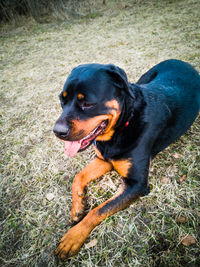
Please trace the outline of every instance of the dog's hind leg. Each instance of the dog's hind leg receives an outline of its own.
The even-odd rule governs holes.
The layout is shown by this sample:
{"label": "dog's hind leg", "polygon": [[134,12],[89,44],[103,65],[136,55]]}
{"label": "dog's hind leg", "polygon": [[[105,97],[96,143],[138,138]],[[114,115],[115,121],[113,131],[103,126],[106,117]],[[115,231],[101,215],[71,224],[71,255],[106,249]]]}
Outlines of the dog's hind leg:
{"label": "dog's hind leg", "polygon": [[153,68],[151,69],[140,77],[140,79],[136,82],[138,83],[135,83],[140,85],[149,83],[156,77],[158,73],[157,70],[156,70]]}

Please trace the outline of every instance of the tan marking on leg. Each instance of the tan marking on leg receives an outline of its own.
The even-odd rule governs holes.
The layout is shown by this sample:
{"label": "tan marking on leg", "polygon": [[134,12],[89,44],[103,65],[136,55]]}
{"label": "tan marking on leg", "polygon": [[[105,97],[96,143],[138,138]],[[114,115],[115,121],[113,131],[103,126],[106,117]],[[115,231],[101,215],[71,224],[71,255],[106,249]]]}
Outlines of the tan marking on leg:
{"label": "tan marking on leg", "polygon": [[125,159],[123,160],[111,161],[113,165],[113,166],[119,174],[123,177],[127,177],[129,170],[131,166],[131,163],[129,159]]}
{"label": "tan marking on leg", "polygon": [[[91,231],[105,219],[110,216],[119,211],[129,206],[134,201],[139,198],[139,194],[131,197],[131,198],[126,199],[126,195],[123,196],[124,191],[125,191],[123,186],[117,194],[110,199],[106,201],[96,208],[92,210],[76,225],[69,230],[64,236],[61,240],[59,245],[55,252],[59,257],[63,259],[67,257],[71,257],[77,253],[88,237]],[[122,200],[117,199],[121,194]],[[110,207],[105,206],[108,204],[111,204]]]}
{"label": "tan marking on leg", "polygon": [[84,214],[84,189],[89,182],[93,180],[98,178],[112,169],[112,164],[98,158],[96,158],[83,169],[80,173],[75,176],[72,186],[72,199],[71,218],[72,222],[76,222],[80,220]]}
{"label": "tan marking on leg", "polygon": [[104,158],[100,152],[97,148],[98,147],[94,146],[95,151],[98,158],[102,160],[104,160]]}

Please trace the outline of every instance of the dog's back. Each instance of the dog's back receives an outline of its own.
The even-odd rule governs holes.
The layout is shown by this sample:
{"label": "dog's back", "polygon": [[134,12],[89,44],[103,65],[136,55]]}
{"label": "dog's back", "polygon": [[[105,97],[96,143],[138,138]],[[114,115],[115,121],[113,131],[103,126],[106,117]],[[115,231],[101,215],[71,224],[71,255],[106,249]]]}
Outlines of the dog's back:
{"label": "dog's back", "polygon": [[[153,155],[155,155],[181,136],[191,126],[198,114],[200,109],[200,76],[196,70],[189,64],[180,60],[171,59],[162,62],[155,66],[142,76],[137,83],[140,87],[143,93],[147,103],[151,108],[151,116],[154,116],[154,121],[158,118],[165,126],[159,135],[153,149]],[[152,113],[152,106],[154,110]],[[159,127],[162,127],[161,123]]]}

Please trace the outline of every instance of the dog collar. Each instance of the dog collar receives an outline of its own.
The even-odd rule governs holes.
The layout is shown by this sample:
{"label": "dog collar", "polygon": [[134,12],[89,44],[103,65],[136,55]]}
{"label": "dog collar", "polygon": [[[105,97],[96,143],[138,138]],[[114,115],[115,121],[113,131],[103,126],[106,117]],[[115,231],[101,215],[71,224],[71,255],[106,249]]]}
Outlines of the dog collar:
{"label": "dog collar", "polygon": [[126,122],[124,127],[127,127],[129,125],[129,121]]}
{"label": "dog collar", "polygon": [[129,121],[125,121],[127,122],[123,125],[125,126],[122,126],[119,130],[119,132],[123,130],[129,125]]}

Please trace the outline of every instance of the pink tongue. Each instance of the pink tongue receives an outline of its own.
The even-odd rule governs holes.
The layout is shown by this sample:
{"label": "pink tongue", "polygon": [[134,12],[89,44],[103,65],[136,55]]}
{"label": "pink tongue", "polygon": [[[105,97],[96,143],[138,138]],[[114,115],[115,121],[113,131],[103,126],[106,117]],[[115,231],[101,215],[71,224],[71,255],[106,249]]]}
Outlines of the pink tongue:
{"label": "pink tongue", "polygon": [[81,145],[81,141],[66,141],[64,142],[65,146],[65,153],[66,155],[71,157],[75,156],[79,149],[80,149]]}

